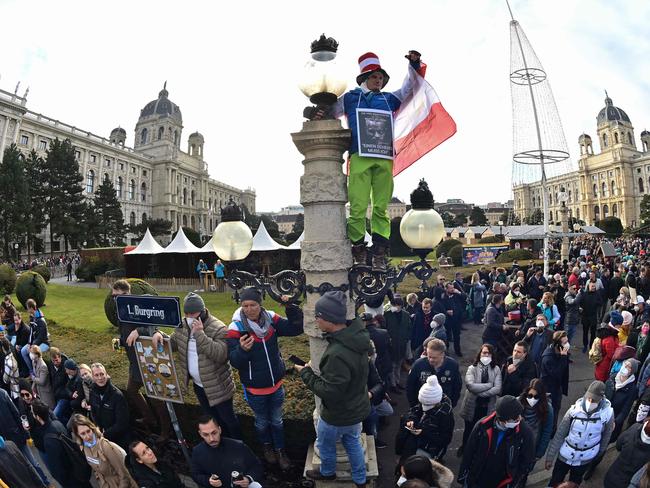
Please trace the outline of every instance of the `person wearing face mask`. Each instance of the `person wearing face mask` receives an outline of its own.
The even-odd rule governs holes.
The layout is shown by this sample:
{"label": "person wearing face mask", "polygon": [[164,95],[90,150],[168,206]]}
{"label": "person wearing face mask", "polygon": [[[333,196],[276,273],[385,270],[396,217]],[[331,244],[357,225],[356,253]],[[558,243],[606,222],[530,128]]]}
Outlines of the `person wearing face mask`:
{"label": "person wearing face mask", "polygon": [[547,451],[545,465],[547,470],[553,469],[549,486],[558,486],[569,474],[569,481],[579,485],[582,481],[584,474],[593,460],[605,453],[610,438],[614,428],[614,413],[610,403],[605,396],[605,384],[600,381],[594,381],[590,385],[584,396],[578,399],[568,410],[560,423]]}
{"label": "person wearing face mask", "polygon": [[538,371],[540,371],[542,355],[548,346],[552,341],[553,332],[548,327],[546,317],[542,314],[538,314],[536,318],[535,325],[534,327],[529,327],[523,340],[529,345],[529,354],[536,366]]}
{"label": "person wearing face mask", "polygon": [[635,359],[627,359],[623,363],[618,372],[612,374],[606,383],[606,397],[610,400],[615,416],[615,428],[611,438],[610,443],[616,441],[621,432],[626,420],[637,397],[636,376],[640,362]]}
{"label": "person wearing face mask", "polygon": [[550,395],[554,413],[554,422],[557,423],[559,415],[563,395],[568,395],[569,373],[569,356],[570,344],[566,332],[562,331],[553,332],[552,342],[543,353],[540,370],[540,378],[544,383]]}
{"label": "person wearing face mask", "polygon": [[430,459],[423,455],[411,455],[398,465],[397,473],[399,477],[396,482],[397,486],[401,488],[407,488],[412,487],[419,488],[423,486],[427,488],[451,488],[454,480],[454,476],[451,470],[436,461]]}
{"label": "person wearing face mask", "polygon": [[619,329],[624,320],[621,312],[615,310],[610,313],[610,321],[608,325],[604,325],[598,329],[597,335],[600,340],[600,360],[596,363],[594,373],[595,379],[605,382],[608,379],[613,359],[615,352],[619,345],[618,338]]}
{"label": "person wearing face mask", "polygon": [[609,468],[604,479],[604,485],[608,488],[626,488],[639,485],[630,484],[636,472],[644,467],[644,465],[650,461],[650,422],[646,422],[641,424],[634,424],[621,435],[616,443],[616,448],[620,453],[616,459]]}
{"label": "person wearing face mask", "polygon": [[406,389],[402,386],[401,375],[402,369],[406,355],[408,342],[410,339],[412,326],[409,315],[403,308],[404,302],[400,294],[394,294],[390,302],[390,309],[384,313],[386,329],[390,337],[391,347],[390,355],[392,362],[392,369],[390,377],[390,385],[391,391],[395,392]]}
{"label": "person wearing face mask", "polygon": [[[547,397],[547,391],[543,382],[538,379],[533,379],[520,395],[519,400],[524,409],[522,414],[523,420],[531,429],[534,435],[535,443],[535,462],[543,457],[546,451],[552,436],[554,424],[554,416],[551,402]],[[526,484],[522,482],[522,487]]]}
{"label": "person wearing face mask", "polygon": [[524,388],[538,375],[536,365],[528,353],[528,344],[524,341],[519,341],[514,345],[512,355],[506,361],[502,369],[502,390],[501,395],[507,395],[516,396],[520,395]]}
{"label": "person wearing face mask", "polygon": [[464,484],[464,488],[493,488],[509,486],[519,486],[534,458],[534,450],[535,444],[533,433],[526,423],[521,421],[523,408],[519,401],[514,397],[507,395],[500,398],[496,403],[496,410],[476,423],[468,439],[464,450],[462,462],[458,474],[458,482]]}
{"label": "person wearing face mask", "polygon": [[95,424],[87,418],[81,415],[74,415],[72,419],[72,437],[77,441],[81,448],[100,488],[139,488],[131,476],[124,462],[125,452],[121,447],[105,438]]}
{"label": "person wearing face mask", "polygon": [[457,453],[460,458],[465,446],[474,426],[478,420],[492,413],[495,409],[497,396],[501,393],[502,382],[500,369],[494,361],[494,347],[489,344],[483,344],[473,364],[469,366],[465,375],[465,385],[466,389],[461,408],[460,416],[465,420],[465,428],[463,434],[463,442]]}
{"label": "person wearing face mask", "polygon": [[200,295],[190,292],[183,300],[184,319],[180,328],[174,330],[170,338],[172,349],[178,351],[179,359],[176,363],[180,380],[187,386],[192,379],[193,388],[204,414],[213,416],[221,426],[225,435],[231,438],[242,439],[238,417],[234,414],[233,397],[235,389],[228,357],[228,347],[226,342],[227,326],[210,313]]}
{"label": "person wearing face mask", "polygon": [[446,330],[444,326],[446,321],[446,317],[443,313],[439,313],[434,315],[431,323],[431,332],[428,338],[424,340],[423,347],[425,350],[427,341],[431,338],[435,338],[439,339],[443,341],[448,345],[447,334]]}

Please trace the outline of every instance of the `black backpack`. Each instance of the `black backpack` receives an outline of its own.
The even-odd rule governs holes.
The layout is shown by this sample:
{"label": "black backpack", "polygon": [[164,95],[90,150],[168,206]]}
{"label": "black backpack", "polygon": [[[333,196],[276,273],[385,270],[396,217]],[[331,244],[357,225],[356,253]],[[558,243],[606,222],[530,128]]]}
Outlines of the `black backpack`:
{"label": "black backpack", "polygon": [[73,441],[70,437],[62,433],[49,433],[44,436],[45,439],[49,438],[58,440],[61,444],[67,461],[69,473],[74,480],[80,482],[89,482],[92,472],[92,471],[83,453],[80,449],[78,444]]}

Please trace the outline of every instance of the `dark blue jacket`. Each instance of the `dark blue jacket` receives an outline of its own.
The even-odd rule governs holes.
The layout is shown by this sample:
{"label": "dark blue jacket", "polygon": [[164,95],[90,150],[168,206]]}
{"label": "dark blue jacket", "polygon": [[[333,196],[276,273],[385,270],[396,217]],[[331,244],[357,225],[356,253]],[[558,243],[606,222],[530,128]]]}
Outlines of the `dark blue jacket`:
{"label": "dark blue jacket", "polygon": [[374,324],[365,326],[374,345],[377,356],[375,362],[375,366],[381,378],[386,379],[392,370],[391,345],[391,340],[388,331],[385,330],[378,327]]}
{"label": "dark blue jacket", "polygon": [[[265,311],[269,316],[272,324],[264,338],[260,339],[251,331],[247,331],[240,319],[240,308],[233,315],[233,321],[229,326],[226,339],[229,351],[229,359],[232,366],[238,369],[242,384],[248,391],[254,394],[266,394],[276,390],[265,392],[265,390],[274,388],[283,378],[285,374],[285,367],[281,357],[277,337],[282,336],[296,336],[303,333],[303,313],[299,307],[290,304],[286,308],[287,319],[273,312]],[[240,346],[239,340],[244,333],[249,333],[254,339],[254,344],[250,351],[244,351]]]}
{"label": "dark blue jacket", "polygon": [[441,367],[436,370],[431,365],[426,357],[421,358],[414,362],[407,380],[407,398],[411,407],[418,403],[418,395],[420,387],[424,384],[429,376],[435,374],[443,391],[450,399],[454,408],[460,397],[462,386],[462,381],[457,360],[447,356],[444,361]]}
{"label": "dark blue jacket", "polygon": [[231,486],[231,471],[237,471],[249,477],[249,481],[256,481],[263,485],[263,476],[264,472],[260,461],[247,445],[238,440],[222,437],[219,446],[215,448],[208,446],[205,442],[201,442],[192,450],[191,465],[191,474],[194,481],[201,487],[210,488],[209,479],[212,474],[216,474],[220,479],[224,487]]}
{"label": "dark blue jacket", "polygon": [[568,395],[569,369],[569,356],[560,354],[555,352],[554,345],[550,344],[543,353],[542,356],[540,371],[540,378],[544,383],[548,391],[551,395],[555,395],[559,394]]}
{"label": "dark blue jacket", "polygon": [[498,308],[491,304],[490,303],[485,313],[485,320],[486,326],[483,332],[482,339],[484,343],[488,343],[496,346],[503,337],[504,333],[503,324],[504,326],[504,316],[503,305]]}
{"label": "dark blue jacket", "polygon": [[19,448],[25,445],[27,438],[26,432],[22,427],[19,411],[7,393],[4,389],[0,389],[0,435],[7,440],[13,441]]}
{"label": "dark blue jacket", "polygon": [[430,321],[433,319],[434,314],[433,309],[426,318],[429,320],[429,324],[425,323],[425,314],[420,307],[418,309],[413,320],[413,325],[411,333],[411,349],[416,349],[421,346],[423,342],[431,333]]}

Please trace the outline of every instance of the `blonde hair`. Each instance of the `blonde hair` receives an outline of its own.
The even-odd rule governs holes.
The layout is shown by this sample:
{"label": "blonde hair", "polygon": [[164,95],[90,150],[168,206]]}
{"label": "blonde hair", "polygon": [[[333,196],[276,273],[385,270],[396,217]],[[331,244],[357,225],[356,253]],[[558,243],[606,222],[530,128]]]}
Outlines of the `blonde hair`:
{"label": "blonde hair", "polygon": [[548,300],[548,304],[549,306],[553,306],[554,304],[554,297],[552,293],[550,292],[545,292],[542,297],[542,301],[546,300],[544,299]]}
{"label": "blonde hair", "polygon": [[478,272],[474,272],[472,275],[471,284],[475,284],[480,282],[480,276]]}
{"label": "blonde hair", "polygon": [[78,369],[81,370],[86,370],[91,373],[92,373],[92,369],[87,364],[83,363],[82,363],[78,365]]}
{"label": "blonde hair", "polygon": [[73,414],[71,421],[71,432],[74,439],[79,445],[82,445],[83,441],[78,435],[78,428],[82,426],[88,427],[91,431],[92,430],[98,439],[102,436],[101,432],[97,426],[88,418],[83,415],[79,414]]}
{"label": "blonde hair", "polygon": [[40,347],[37,345],[32,345],[29,350],[30,352],[35,354],[40,358],[42,357],[42,353]]}

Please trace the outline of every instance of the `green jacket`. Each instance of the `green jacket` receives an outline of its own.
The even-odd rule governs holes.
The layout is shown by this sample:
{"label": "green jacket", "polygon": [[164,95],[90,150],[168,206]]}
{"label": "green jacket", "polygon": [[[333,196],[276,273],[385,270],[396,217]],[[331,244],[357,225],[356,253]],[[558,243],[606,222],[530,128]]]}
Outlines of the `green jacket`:
{"label": "green jacket", "polygon": [[304,368],[301,372],[301,378],[310,390],[322,400],[321,418],[329,424],[337,426],[349,426],[363,421],[370,414],[370,402],[367,389],[368,369],[368,353],[370,345],[370,338],[360,319],[355,319],[349,326],[335,333],[324,335],[329,344],[323,355],[319,365],[321,375],[317,376],[311,368]]}

